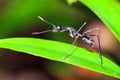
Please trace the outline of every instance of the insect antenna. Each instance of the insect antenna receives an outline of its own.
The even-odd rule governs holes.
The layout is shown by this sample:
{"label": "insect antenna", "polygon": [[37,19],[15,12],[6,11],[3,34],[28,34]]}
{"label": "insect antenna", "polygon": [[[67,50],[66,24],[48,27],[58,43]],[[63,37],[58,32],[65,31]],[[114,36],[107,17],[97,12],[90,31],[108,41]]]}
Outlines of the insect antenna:
{"label": "insect antenna", "polygon": [[51,25],[55,28],[56,26],[52,23],[47,21],[40,16],[38,16],[39,19]]}
{"label": "insect antenna", "polygon": [[[40,16],[38,16],[39,19],[53,26],[54,29],[56,26],[50,22],[47,21]],[[46,31],[38,32],[34,32],[31,34],[40,34],[49,32],[53,32],[53,30],[44,30]]]}

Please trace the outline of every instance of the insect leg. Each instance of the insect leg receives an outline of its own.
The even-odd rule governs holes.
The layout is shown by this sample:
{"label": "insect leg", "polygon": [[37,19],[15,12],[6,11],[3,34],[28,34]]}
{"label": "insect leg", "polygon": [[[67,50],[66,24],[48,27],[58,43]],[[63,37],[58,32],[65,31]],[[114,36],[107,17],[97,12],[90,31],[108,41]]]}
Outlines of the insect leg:
{"label": "insect leg", "polygon": [[92,31],[97,30],[98,30],[98,35],[88,35],[91,36],[96,36],[97,37],[98,47],[98,51],[99,55],[100,63],[103,69],[104,69],[102,56],[101,52],[101,48],[100,35],[100,29],[98,28],[94,28],[96,29],[89,30],[83,33],[85,34]]}
{"label": "insect leg", "polygon": [[91,32],[96,30],[100,31],[100,29],[98,27],[90,30],[88,30],[81,34],[84,35]]}
{"label": "insect leg", "polygon": [[97,38],[98,46],[98,50],[100,62],[101,65],[104,69],[103,62],[101,51],[101,48],[99,35],[88,35],[91,36],[96,36]]}
{"label": "insect leg", "polygon": [[50,32],[54,32],[51,30],[44,30],[46,31],[36,32],[31,33],[33,34],[40,34]]}
{"label": "insect leg", "polygon": [[79,30],[80,32],[81,30],[86,24],[86,23],[85,21],[82,25],[77,31],[79,34]]}
{"label": "insect leg", "polygon": [[97,37],[98,47],[98,51],[99,55],[100,63],[103,69],[104,69],[102,56],[101,52],[101,48],[100,37],[100,28],[98,26],[97,28],[85,31],[86,32],[82,33],[82,35],[86,35],[86,34],[96,30],[98,31],[98,35],[88,35],[91,36],[96,36]]}
{"label": "insect leg", "polygon": [[66,58],[72,55],[72,50],[74,49],[72,49],[74,46],[79,37],[78,35],[74,40],[69,50],[68,51],[68,55],[64,56],[64,60],[66,60]]}

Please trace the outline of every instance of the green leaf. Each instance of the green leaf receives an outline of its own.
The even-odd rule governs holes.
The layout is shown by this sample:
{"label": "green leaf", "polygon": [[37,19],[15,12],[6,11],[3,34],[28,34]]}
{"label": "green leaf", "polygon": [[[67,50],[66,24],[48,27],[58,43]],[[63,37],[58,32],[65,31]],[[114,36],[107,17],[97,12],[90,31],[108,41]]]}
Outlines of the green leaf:
{"label": "green leaf", "polygon": [[69,53],[68,49],[69,50],[71,46],[70,44],[63,43],[55,41],[46,40],[33,38],[10,38],[6,39],[1,39],[0,42],[0,48],[4,48],[16,51],[27,53],[33,55],[38,56],[49,59],[62,62],[78,66],[85,68],[101,73],[111,76],[113,76],[117,78],[120,78],[120,67],[110,60],[104,57],[103,56],[104,68],[106,69],[104,69],[100,66],[99,57],[98,59],[98,54],[90,52],[85,49],[74,46],[72,50],[72,55],[66,58],[68,59],[65,60],[63,59],[65,56],[69,54]]}
{"label": "green leaf", "polygon": [[77,2],[77,0],[67,0],[68,4],[72,5],[70,4]]}
{"label": "green leaf", "polygon": [[119,41],[120,41],[120,30],[119,32],[120,28],[120,3],[116,0],[103,0],[105,1],[101,0],[91,0],[93,1],[89,0],[78,0],[83,3],[95,13],[104,23],[105,21],[105,23],[110,29],[112,31]]}

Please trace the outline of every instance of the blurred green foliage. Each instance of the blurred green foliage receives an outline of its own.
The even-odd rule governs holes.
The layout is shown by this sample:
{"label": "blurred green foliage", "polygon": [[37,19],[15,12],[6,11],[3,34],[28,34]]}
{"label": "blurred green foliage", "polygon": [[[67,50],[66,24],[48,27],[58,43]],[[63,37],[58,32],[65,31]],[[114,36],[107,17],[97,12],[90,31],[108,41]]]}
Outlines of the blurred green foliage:
{"label": "blurred green foliage", "polygon": [[86,15],[78,15],[81,14],[85,14],[81,12],[73,7],[68,6],[66,2],[61,0],[24,0],[11,0],[4,2],[5,3],[1,12],[0,19],[0,36],[1,38],[5,37],[12,36],[11,34],[17,34],[17,32],[23,32],[29,29],[34,28],[35,28],[36,24],[40,24],[36,22],[40,21],[37,18],[38,15],[43,17],[48,20],[56,24],[69,26],[70,25],[77,26],[81,25],[81,21],[82,23],[86,18],[87,20]]}

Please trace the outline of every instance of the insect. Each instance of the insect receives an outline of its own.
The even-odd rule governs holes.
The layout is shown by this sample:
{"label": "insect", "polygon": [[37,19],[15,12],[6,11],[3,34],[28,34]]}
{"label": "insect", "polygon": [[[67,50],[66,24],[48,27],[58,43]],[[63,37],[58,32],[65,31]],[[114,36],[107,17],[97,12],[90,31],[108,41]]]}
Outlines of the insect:
{"label": "insect", "polygon": [[[49,30],[47,30],[40,32],[34,32],[31,34],[40,34],[48,32],[55,32],[53,33],[58,32],[63,32],[68,31],[70,37],[73,38],[74,38],[74,40],[72,44],[73,46],[78,39],[79,38],[81,38],[88,46],[93,47],[94,47],[94,41],[91,37],[90,39],[90,36],[96,36],[98,41],[98,46],[99,50],[98,50],[100,62],[101,65],[104,69],[103,64],[103,62],[101,53],[100,38],[100,29],[98,28],[96,28],[89,30],[86,31],[81,34],[79,33],[86,24],[86,22],[83,23],[81,27],[77,30],[76,31],[73,27],[69,27],[57,26],[52,23],[47,21],[41,17],[39,15],[38,17],[39,19],[53,26],[53,29]],[[87,35],[87,33],[89,33],[93,31],[96,31],[94,30],[98,30],[98,34],[96,35]],[[65,59],[71,55],[71,52],[70,54],[64,57],[64,59]],[[70,49],[71,51],[71,48]]]}

